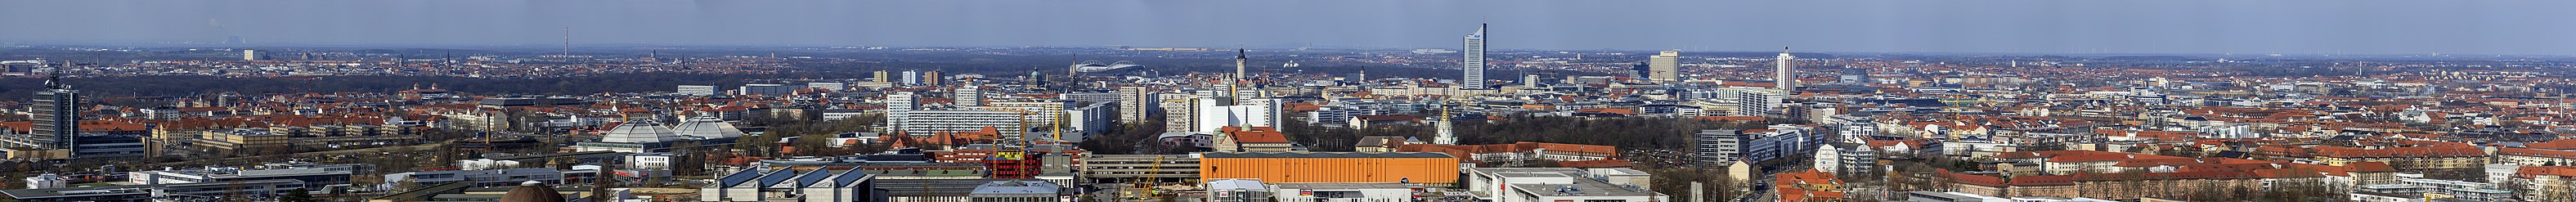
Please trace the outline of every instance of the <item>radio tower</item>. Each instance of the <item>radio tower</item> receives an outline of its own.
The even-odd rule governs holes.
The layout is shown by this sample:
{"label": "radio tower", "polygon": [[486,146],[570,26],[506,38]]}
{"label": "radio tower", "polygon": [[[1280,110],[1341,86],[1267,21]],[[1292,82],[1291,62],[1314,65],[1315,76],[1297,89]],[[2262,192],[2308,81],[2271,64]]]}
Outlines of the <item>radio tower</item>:
{"label": "radio tower", "polygon": [[564,27],[563,46],[563,51],[562,56],[573,56],[569,52],[570,44],[570,40],[571,36],[569,27]]}

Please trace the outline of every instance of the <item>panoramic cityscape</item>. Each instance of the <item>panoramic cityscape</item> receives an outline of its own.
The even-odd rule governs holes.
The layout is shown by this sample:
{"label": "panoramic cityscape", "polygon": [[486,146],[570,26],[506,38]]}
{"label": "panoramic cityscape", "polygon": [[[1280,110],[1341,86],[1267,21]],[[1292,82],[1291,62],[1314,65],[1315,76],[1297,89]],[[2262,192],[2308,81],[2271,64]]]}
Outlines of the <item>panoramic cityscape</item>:
{"label": "panoramic cityscape", "polygon": [[2352,201],[2357,202],[2576,201],[2576,62],[2576,16],[2561,2],[2215,1],[1718,2],[1374,1],[1194,2],[689,2],[330,1],[78,2],[0,0],[0,80],[0,179],[0,202],[401,201],[707,201],[964,202],[1119,201],[1285,202],[1830,202]]}

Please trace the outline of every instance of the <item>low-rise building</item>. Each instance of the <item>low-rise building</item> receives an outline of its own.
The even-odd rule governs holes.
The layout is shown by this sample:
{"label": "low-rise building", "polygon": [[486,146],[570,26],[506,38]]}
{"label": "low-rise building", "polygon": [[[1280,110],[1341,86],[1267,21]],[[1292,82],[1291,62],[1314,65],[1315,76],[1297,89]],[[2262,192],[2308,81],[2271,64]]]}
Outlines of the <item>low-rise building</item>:
{"label": "low-rise building", "polygon": [[1046,202],[1063,201],[1068,193],[1064,193],[1065,187],[1057,184],[1038,180],[1004,180],[990,182],[977,186],[969,195],[971,201],[978,202]]}
{"label": "low-rise building", "polygon": [[547,184],[565,184],[566,172],[548,168],[517,168],[513,169],[479,170],[423,171],[388,174],[383,177],[386,183],[384,187],[395,187],[397,183],[434,184],[448,182],[462,182],[469,183],[469,187],[497,187],[514,186],[529,181],[535,181]]}
{"label": "low-rise building", "polygon": [[814,170],[780,169],[767,170],[755,169],[747,169],[720,177],[716,182],[699,188],[699,201],[789,201],[824,202],[867,201],[886,201],[884,195],[877,194],[875,190],[877,183],[873,175],[853,170],[830,170],[826,169]]}
{"label": "low-rise building", "polygon": [[[1468,168],[1467,192],[1478,199],[1500,202],[1594,201],[1599,200],[1634,201],[1670,201],[1669,196],[1646,189],[1652,184],[1647,181],[1630,179],[1612,180],[1608,177],[1592,177],[1597,172],[1571,168]],[[1625,174],[1615,174],[1627,178],[1641,177]]]}
{"label": "low-rise building", "polygon": [[1270,193],[1276,193],[1276,201],[1334,201],[1338,202],[1347,201],[1355,202],[1366,201],[1411,201],[1418,198],[1411,186],[1398,183],[1283,183],[1272,186],[1276,189]]}
{"label": "low-rise building", "polygon": [[0,196],[4,196],[12,201],[40,202],[47,201],[213,201],[223,197],[233,197],[229,199],[272,199],[286,194],[291,191],[308,190],[307,182],[289,179],[270,179],[209,183],[187,183],[78,187],[64,188],[0,190]]}

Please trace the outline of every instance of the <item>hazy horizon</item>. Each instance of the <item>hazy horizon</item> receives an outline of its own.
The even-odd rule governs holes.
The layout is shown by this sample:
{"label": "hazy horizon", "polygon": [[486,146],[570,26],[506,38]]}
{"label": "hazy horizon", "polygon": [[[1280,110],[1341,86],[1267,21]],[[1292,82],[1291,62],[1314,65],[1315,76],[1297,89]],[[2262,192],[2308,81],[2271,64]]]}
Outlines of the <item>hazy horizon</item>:
{"label": "hazy horizon", "polygon": [[1460,36],[1474,30],[1477,23],[1493,23],[1492,44],[1497,49],[1589,50],[1773,51],[1789,45],[1801,52],[2288,54],[2461,54],[2576,55],[2575,14],[2554,9],[2576,7],[2576,1],[2080,1],[2018,0],[2004,1],[1846,1],[1824,2],[1634,1],[1611,2],[1523,1],[966,1],[962,2],[866,1],[532,1],[0,1],[0,42],[32,44],[156,44],[221,42],[228,36],[241,36],[253,46],[331,45],[476,46],[553,46],[563,42],[564,28],[571,27],[574,45],[755,46],[833,46],[1074,47],[1124,45],[1143,47],[1271,47],[1456,48]]}

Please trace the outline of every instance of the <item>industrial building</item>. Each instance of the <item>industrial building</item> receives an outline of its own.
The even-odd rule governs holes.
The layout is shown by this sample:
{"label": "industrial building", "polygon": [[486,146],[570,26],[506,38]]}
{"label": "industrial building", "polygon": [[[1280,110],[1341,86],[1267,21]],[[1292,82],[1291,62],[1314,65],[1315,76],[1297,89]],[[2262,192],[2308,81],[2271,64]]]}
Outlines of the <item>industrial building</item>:
{"label": "industrial building", "polygon": [[1459,161],[1450,155],[1438,153],[1404,152],[1374,153],[1339,152],[1318,152],[1314,153],[1202,153],[1198,170],[1201,182],[1219,179],[1261,179],[1274,183],[1400,183],[1445,186],[1457,183]]}

